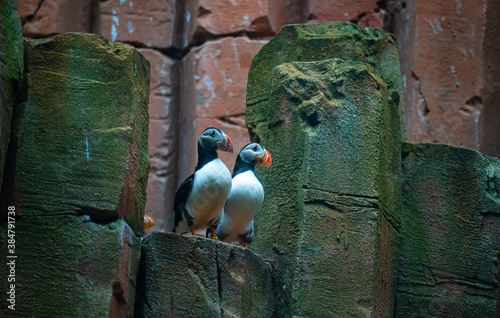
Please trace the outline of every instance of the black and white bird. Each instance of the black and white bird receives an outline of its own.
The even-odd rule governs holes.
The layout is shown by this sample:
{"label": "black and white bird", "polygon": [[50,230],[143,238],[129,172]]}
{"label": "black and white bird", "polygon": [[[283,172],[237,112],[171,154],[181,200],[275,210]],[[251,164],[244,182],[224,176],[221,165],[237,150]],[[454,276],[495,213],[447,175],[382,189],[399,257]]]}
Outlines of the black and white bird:
{"label": "black and white bird", "polygon": [[222,131],[213,127],[209,127],[203,131],[198,142],[198,162],[194,173],[183,182],[176,193],[174,204],[175,215],[173,232],[184,234],[189,232],[194,236],[196,232],[205,234],[208,227],[210,228],[212,239],[216,239],[215,232],[221,217],[222,210],[225,203],[230,192],[232,183],[230,172],[223,162],[218,158],[217,150],[232,152],[233,151],[231,139]]}
{"label": "black and white bird", "polygon": [[264,196],[263,186],[254,174],[254,168],[257,164],[268,167],[271,166],[272,161],[271,156],[267,150],[257,143],[250,143],[243,148],[238,155],[233,171],[232,180],[232,188],[226,203],[224,209],[220,223],[217,228],[216,234],[221,241],[232,242],[241,242],[245,248],[253,240],[254,219],[263,202]]}

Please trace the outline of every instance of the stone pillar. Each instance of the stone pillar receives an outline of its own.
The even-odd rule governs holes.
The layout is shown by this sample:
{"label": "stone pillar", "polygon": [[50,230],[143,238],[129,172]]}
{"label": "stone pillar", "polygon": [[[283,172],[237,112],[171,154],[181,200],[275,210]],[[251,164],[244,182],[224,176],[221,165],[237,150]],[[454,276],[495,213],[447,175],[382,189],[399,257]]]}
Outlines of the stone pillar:
{"label": "stone pillar", "polygon": [[140,273],[138,279],[138,293],[136,309],[136,317],[184,317],[188,318],[207,317],[285,317],[278,314],[273,316],[276,308],[273,287],[273,279],[270,265],[250,251],[239,247],[198,237],[185,237],[170,233],[154,233],[144,240]]}
{"label": "stone pillar", "polygon": [[250,69],[247,103],[247,123],[253,140],[260,142],[273,154],[273,167],[259,174],[266,193],[264,204],[256,219],[256,239],[251,248],[266,258],[276,260],[277,277],[282,278],[280,291],[289,314],[310,317],[389,317],[392,311],[396,272],[398,213],[400,205],[400,142],[402,135],[399,65],[393,37],[381,30],[356,26],[349,23],[332,23],[316,25],[295,25],[286,27],[255,56]]}
{"label": "stone pillar", "polygon": [[1,192],[4,170],[4,166],[7,153],[10,136],[12,112],[15,98],[17,94],[22,80],[23,66],[23,43],[20,18],[17,13],[16,6],[16,0],[1,0],[0,3],[0,190]]}
{"label": "stone pillar", "polygon": [[403,148],[402,173],[402,189],[403,207],[401,211],[400,247],[401,256],[399,262],[395,317],[498,317],[498,259],[500,252],[500,159],[485,156],[475,150],[436,144],[405,144]]}
{"label": "stone pillar", "polygon": [[[2,205],[1,244],[6,247],[12,233],[7,231],[7,206],[14,206],[16,211],[15,232],[16,249],[8,255],[16,255],[16,315],[46,317],[58,313],[65,316],[87,316],[90,310],[94,316],[131,316],[133,312],[135,281],[140,255],[140,235],[142,231],[148,169],[147,137],[148,127],[149,64],[132,46],[107,41],[103,37],[87,34],[68,34],[40,40],[25,39],[25,78],[21,97],[15,107],[10,149],[6,164]],[[10,316],[10,312],[2,298],[2,316]],[[7,266],[1,266],[0,273],[1,277],[7,277]],[[5,259],[8,252],[4,247],[0,256]],[[1,289],[6,290],[7,281],[3,279]]]}

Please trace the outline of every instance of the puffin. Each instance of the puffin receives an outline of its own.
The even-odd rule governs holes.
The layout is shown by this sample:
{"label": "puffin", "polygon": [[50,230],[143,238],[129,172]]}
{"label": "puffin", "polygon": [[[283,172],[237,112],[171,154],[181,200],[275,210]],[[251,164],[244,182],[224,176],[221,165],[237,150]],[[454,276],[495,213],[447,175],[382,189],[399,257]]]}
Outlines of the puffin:
{"label": "puffin", "polygon": [[198,161],[194,173],[185,180],[180,186],[176,193],[174,203],[174,227],[172,231],[177,233],[184,234],[189,232],[194,236],[198,230],[204,234],[209,227],[212,239],[218,239],[215,233],[218,224],[220,220],[223,207],[231,190],[232,182],[231,175],[225,164],[218,157],[217,150],[233,152],[232,141],[223,131],[213,127],[209,127],[204,130],[198,141]]}
{"label": "puffin", "polygon": [[254,218],[261,206],[264,198],[264,193],[263,186],[254,174],[254,168],[257,164],[264,167],[270,167],[272,163],[271,154],[258,143],[251,143],[242,148],[237,157],[233,171],[232,180],[232,187],[224,207],[223,213],[219,224],[216,231],[219,240],[227,242],[241,242],[244,248],[253,240]]}

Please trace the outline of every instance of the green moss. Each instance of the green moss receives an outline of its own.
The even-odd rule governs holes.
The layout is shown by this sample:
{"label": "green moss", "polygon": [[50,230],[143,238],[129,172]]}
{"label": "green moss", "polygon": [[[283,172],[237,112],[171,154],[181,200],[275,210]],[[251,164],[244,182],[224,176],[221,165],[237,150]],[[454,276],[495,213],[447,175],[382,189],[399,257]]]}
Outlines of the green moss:
{"label": "green moss", "polygon": [[399,96],[397,102],[399,111],[395,115],[400,124],[401,139],[405,140],[403,113],[403,95],[400,74],[399,59],[393,35],[379,29],[359,26],[348,22],[333,22],[321,24],[300,24],[284,26],[278,35],[277,35],[259,51],[253,60],[249,75],[247,94],[247,107],[246,122],[252,138],[256,140],[266,141],[266,124],[270,107],[268,103],[271,74],[274,67],[284,63],[299,61],[307,62],[312,61],[319,61],[334,58],[339,58],[349,61],[355,61],[367,63],[373,67],[381,77],[388,87],[391,96]]}
{"label": "green moss", "polygon": [[155,317],[159,316],[194,317],[284,317],[280,315],[274,315],[276,304],[273,288],[271,267],[255,254],[240,247],[198,237],[186,237],[171,233],[158,233],[154,232],[144,240],[137,299],[136,312],[136,317]]}
{"label": "green moss", "polygon": [[10,136],[12,112],[15,98],[22,80],[23,64],[23,43],[21,26],[21,22],[17,12],[17,1],[13,0],[0,0],[0,96],[0,190],[1,192],[5,162]]}
{"label": "green moss", "polygon": [[[140,240],[122,219],[105,225],[89,222],[86,217],[60,216],[47,216],[45,217],[26,217],[16,222],[16,297],[17,301],[15,317],[54,317],[55,314],[66,317],[104,317],[112,314],[110,310],[113,297],[123,301],[130,311],[127,316],[132,317],[135,291],[135,280],[140,258]],[[12,312],[7,307],[5,296],[0,300],[2,316],[11,317]],[[6,223],[0,229],[0,241],[6,246],[7,238]],[[1,266],[0,273],[3,277],[7,277],[7,266]],[[7,280],[2,280],[1,285],[2,290],[7,290]],[[2,249],[1,257],[6,260],[6,249]]]}
{"label": "green moss", "polygon": [[401,218],[401,255],[399,263],[397,302],[395,313],[397,317],[447,316],[460,317],[495,317],[498,295],[497,258],[499,253],[500,237],[498,226],[500,219],[500,202],[497,188],[492,189],[489,185],[498,183],[500,179],[500,160],[485,156],[472,149],[435,144],[405,144],[403,148],[403,206]]}
{"label": "green moss", "polygon": [[25,44],[25,96],[15,108],[13,130],[13,148],[10,162],[12,168],[8,176],[9,189],[6,200],[18,206],[23,216],[66,214],[71,211],[76,215],[87,214],[96,219],[109,220],[124,218],[138,234],[142,233],[143,216],[149,163],[147,149],[149,81],[149,64],[132,46],[110,42],[101,37],[88,34],[67,34],[40,40],[26,39]]}
{"label": "green moss", "polygon": [[[398,102],[391,99],[390,90],[374,68],[365,63],[333,59],[321,61],[284,63],[276,67],[270,75],[269,111],[265,146],[273,156],[273,166],[269,169],[257,171],[266,191],[264,204],[256,219],[256,238],[252,248],[265,257],[276,260],[277,275],[283,279],[283,295],[289,302],[289,312],[296,315],[314,317],[332,316],[336,317],[351,316],[355,317],[386,316],[390,314],[395,280],[395,265],[397,246],[396,226],[399,221],[397,214],[400,204],[399,180],[400,170],[400,127],[398,117]],[[385,226],[385,236],[378,235],[378,226]]]}

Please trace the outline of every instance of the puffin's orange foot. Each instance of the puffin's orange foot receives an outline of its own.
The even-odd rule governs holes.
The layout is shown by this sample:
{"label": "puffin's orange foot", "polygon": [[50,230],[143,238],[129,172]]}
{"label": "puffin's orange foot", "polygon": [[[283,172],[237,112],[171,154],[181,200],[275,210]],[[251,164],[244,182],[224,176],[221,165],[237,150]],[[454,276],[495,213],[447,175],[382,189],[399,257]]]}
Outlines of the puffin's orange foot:
{"label": "puffin's orange foot", "polygon": [[246,242],[242,242],[242,244],[245,249],[248,248],[247,245],[247,243]]}
{"label": "puffin's orange foot", "polygon": [[212,226],[211,231],[211,239],[216,240],[218,240],[218,236],[216,234],[216,228],[213,228]]}
{"label": "puffin's orange foot", "polygon": [[194,226],[190,226],[189,228],[192,235],[194,236],[195,234]]}

